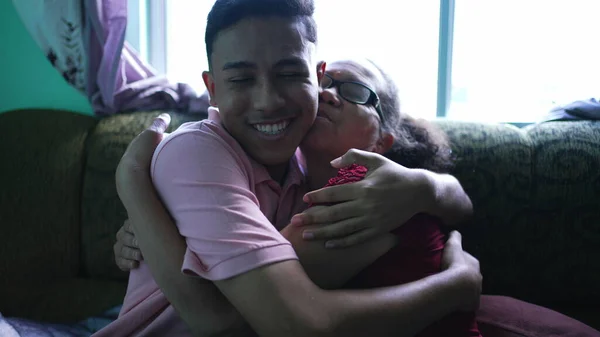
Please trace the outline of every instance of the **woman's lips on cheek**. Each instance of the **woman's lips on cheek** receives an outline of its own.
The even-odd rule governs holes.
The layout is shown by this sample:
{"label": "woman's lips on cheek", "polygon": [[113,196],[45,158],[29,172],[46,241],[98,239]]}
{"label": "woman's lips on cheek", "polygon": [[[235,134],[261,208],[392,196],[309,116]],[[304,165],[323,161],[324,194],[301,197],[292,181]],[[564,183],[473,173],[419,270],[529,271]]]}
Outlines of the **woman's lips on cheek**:
{"label": "woman's lips on cheek", "polygon": [[320,110],[317,114],[317,118],[320,118],[318,117],[325,119],[329,121],[331,121],[331,118],[325,113],[321,111]]}

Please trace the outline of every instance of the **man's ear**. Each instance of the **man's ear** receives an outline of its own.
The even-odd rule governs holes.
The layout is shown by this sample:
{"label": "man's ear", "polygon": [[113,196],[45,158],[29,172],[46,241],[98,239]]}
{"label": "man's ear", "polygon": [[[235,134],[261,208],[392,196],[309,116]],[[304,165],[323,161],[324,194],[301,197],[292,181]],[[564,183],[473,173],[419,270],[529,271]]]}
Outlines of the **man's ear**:
{"label": "man's ear", "polygon": [[394,143],[395,138],[392,134],[385,132],[383,132],[380,138],[377,142],[373,151],[379,154],[383,154],[391,149]]}
{"label": "man's ear", "polygon": [[204,71],[202,74],[202,77],[207,90],[208,90],[209,96],[209,104],[212,106],[216,106],[218,105],[215,99],[215,84],[214,79],[212,73],[208,71]]}
{"label": "man's ear", "polygon": [[324,76],[326,68],[326,62],[324,61],[319,61],[317,65],[317,77],[319,85],[320,85],[321,81]]}

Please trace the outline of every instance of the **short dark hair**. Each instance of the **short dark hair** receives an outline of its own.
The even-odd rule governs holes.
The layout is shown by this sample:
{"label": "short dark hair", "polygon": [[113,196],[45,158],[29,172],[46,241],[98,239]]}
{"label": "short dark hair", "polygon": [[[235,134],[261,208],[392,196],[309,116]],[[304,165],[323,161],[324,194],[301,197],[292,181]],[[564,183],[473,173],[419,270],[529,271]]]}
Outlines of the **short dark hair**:
{"label": "short dark hair", "polygon": [[314,0],[217,0],[208,15],[205,36],[206,49],[209,66],[211,65],[211,57],[213,50],[213,44],[219,32],[234,25],[244,19],[252,17],[278,17],[296,19],[304,25],[305,29],[305,38],[312,43],[317,43],[317,33],[316,24],[313,17],[314,11]]}
{"label": "short dark hair", "polygon": [[447,173],[454,167],[454,158],[448,137],[441,129],[432,123],[423,119],[416,119],[402,112],[398,89],[393,79],[380,67],[371,60],[368,61],[377,68],[383,78],[385,87],[379,89],[377,93],[379,97],[383,117],[382,130],[393,135],[395,140],[391,149],[384,154],[388,158],[408,168],[420,168],[439,173]]}

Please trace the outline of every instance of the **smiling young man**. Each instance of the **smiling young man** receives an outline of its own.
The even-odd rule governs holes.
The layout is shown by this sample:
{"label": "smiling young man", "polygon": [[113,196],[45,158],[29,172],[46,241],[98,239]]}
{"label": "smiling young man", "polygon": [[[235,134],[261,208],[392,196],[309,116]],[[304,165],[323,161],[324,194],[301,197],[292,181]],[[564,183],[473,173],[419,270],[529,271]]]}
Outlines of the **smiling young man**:
{"label": "smiling young man", "polygon": [[[461,250],[459,234],[453,234],[447,246],[446,269],[439,274],[406,285],[363,291],[325,291],[313,283],[302,268],[293,247],[278,231],[288,224],[290,216],[306,208],[301,198],[306,192],[303,173],[293,154],[315,119],[318,101],[318,81],[323,75],[324,66],[315,60],[316,28],[312,17],[314,6],[310,0],[217,0],[208,18],[206,40],[210,71],[202,74],[213,104],[208,121],[184,124],[160,144],[154,153],[151,169],[152,181],[187,244],[182,248],[181,239],[170,234],[151,235],[142,230],[136,232],[145,255],[145,263],[131,272],[127,293],[119,319],[97,334],[101,336],[124,336],[247,335],[255,332],[261,336],[343,336],[412,335],[434,321],[455,310],[472,310],[478,301],[481,282],[478,266]],[[120,196],[135,226],[169,222],[168,215],[152,213],[155,208],[135,206],[161,203],[147,189],[122,189],[126,184],[139,178],[126,175],[117,179]],[[395,243],[388,235],[370,243],[383,253]],[[176,252],[157,251],[152,247],[172,247]],[[161,232],[160,226],[149,225]]]}

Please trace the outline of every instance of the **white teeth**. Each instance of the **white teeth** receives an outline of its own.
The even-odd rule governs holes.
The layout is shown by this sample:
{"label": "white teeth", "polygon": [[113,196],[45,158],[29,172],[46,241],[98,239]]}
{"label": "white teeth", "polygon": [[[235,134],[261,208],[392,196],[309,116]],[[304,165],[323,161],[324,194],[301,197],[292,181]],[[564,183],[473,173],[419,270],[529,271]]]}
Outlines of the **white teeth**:
{"label": "white teeth", "polygon": [[282,133],[286,128],[289,124],[289,121],[284,121],[279,123],[273,124],[255,124],[253,125],[255,129],[263,133],[270,135],[276,135]]}

